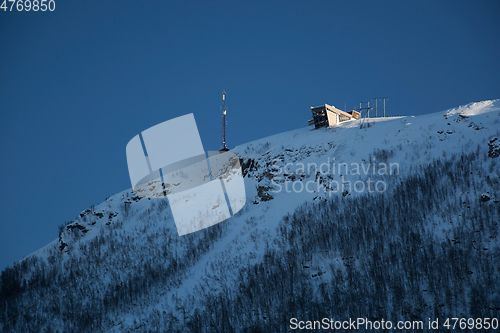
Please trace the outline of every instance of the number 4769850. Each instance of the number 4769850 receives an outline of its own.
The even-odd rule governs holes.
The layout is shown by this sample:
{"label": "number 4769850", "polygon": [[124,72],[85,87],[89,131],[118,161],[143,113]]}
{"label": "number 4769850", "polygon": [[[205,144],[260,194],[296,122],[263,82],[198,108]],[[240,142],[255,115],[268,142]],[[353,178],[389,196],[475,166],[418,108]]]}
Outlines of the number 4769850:
{"label": "number 4769850", "polygon": [[2,9],[5,11],[12,11],[13,9],[19,11],[47,11],[47,10],[51,11],[55,11],[55,0],[3,0],[2,4],[0,7]]}

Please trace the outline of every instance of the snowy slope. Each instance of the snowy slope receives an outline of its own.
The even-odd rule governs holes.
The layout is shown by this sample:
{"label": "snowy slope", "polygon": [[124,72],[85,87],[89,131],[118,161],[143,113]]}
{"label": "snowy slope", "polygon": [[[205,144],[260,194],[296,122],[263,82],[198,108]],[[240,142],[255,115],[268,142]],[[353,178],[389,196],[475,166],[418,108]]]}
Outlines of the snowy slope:
{"label": "snowy slope", "polygon": [[[187,324],[195,311],[204,306],[199,295],[219,293],[231,286],[236,286],[241,268],[260,262],[266,250],[278,243],[278,228],[283,218],[305,202],[317,202],[333,198],[354,198],[369,193],[389,191],[405,178],[418,172],[437,159],[445,159],[455,154],[479,150],[494,156],[500,149],[500,100],[473,103],[445,111],[414,117],[371,118],[360,128],[361,121],[349,121],[332,128],[315,129],[306,127],[264,138],[236,147],[233,151],[243,160],[247,198],[246,206],[234,217],[206,230],[182,237],[178,237],[167,200],[141,199],[129,190],[113,195],[102,203],[83,212],[60,232],[58,239],[32,254],[16,265],[26,284],[32,285],[32,290],[24,286],[23,306],[38,314],[39,327],[68,328],[65,316],[44,315],[45,299],[35,290],[45,283],[52,283],[61,293],[54,298],[57,305],[73,295],[70,290],[82,289],[81,302],[106,311],[97,327],[109,332],[136,331],[158,326],[154,318],[163,317],[181,327]],[[482,178],[487,177],[491,185],[456,195],[473,201],[484,194],[492,205],[499,200],[499,169],[493,157],[485,158]],[[333,277],[320,259],[312,259],[308,264],[327,279]],[[2,319],[3,325],[14,325],[22,316],[14,311]],[[437,237],[447,238],[447,227],[438,223],[432,227]],[[44,275],[45,279],[33,278],[38,274]]]}

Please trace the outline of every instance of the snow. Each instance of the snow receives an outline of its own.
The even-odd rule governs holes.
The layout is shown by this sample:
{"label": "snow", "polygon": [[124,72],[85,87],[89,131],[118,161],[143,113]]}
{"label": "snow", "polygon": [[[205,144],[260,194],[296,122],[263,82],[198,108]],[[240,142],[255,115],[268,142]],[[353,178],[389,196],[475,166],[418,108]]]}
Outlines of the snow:
{"label": "snow", "polygon": [[[256,262],[261,258],[268,244],[274,240],[279,223],[286,214],[292,213],[296,207],[307,201],[318,200],[342,194],[325,192],[311,186],[312,191],[297,191],[299,178],[302,184],[317,182],[317,167],[325,163],[331,167],[340,163],[365,166],[371,163],[398,163],[398,175],[381,175],[371,172],[357,174],[330,172],[324,175],[325,181],[366,182],[368,178],[381,181],[409,175],[421,165],[425,165],[437,158],[472,149],[478,145],[485,146],[492,136],[500,134],[500,100],[478,102],[436,113],[412,117],[368,118],[365,122],[365,127],[360,129],[361,120],[343,122],[334,127],[316,129],[305,127],[267,137],[237,147],[232,151],[245,160],[253,159],[259,166],[256,170],[250,170],[244,180],[246,189],[246,205],[238,214],[223,222],[227,228],[224,236],[216,241],[210,251],[204,255],[190,268],[180,284],[167,291],[161,289],[145,309],[137,305],[134,314],[122,313],[115,319],[113,332],[122,331],[124,327],[134,327],[134,320],[146,320],[150,311],[170,309],[175,313],[177,299],[188,300],[202,290],[219,290],[221,283],[216,280],[220,278],[225,282],[235,281],[239,267]],[[170,211],[166,210],[162,217],[151,218],[150,212],[156,199],[134,201],[132,190],[125,190],[109,198],[74,221],[89,230],[76,239],[65,239],[67,233],[63,233],[63,241],[73,243],[69,248],[73,255],[78,256],[79,244],[88,242],[103,233],[110,232],[106,223],[120,221],[124,224],[117,229],[124,237],[128,236],[135,241],[147,243],[148,235],[159,233],[165,228],[175,233],[175,226]],[[47,260],[51,253],[58,251],[58,239],[28,256]],[[450,225],[437,224],[429,227],[435,232],[437,237],[445,237]],[[123,214],[124,201],[133,210],[135,218],[128,218]],[[265,201],[258,197],[258,187],[272,196],[271,200]],[[279,175],[283,182],[269,179],[269,172],[284,171]],[[388,153],[385,160],[375,159],[376,151],[384,151]],[[102,270],[102,283],[109,283],[111,278]],[[316,267],[322,261],[317,258],[310,264]],[[352,189],[348,195],[361,195]],[[132,263],[124,272],[135,269]],[[277,192],[277,185],[282,186],[282,192]],[[178,312],[177,317],[182,321],[182,315]],[[314,171],[306,170],[309,164]],[[286,191],[286,183],[290,191]]]}

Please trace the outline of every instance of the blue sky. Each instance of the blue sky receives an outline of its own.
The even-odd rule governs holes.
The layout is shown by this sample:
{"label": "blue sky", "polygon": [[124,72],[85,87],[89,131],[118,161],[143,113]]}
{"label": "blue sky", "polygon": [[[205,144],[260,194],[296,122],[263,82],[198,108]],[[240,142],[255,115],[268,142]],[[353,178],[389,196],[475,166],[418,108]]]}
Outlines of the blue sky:
{"label": "blue sky", "polygon": [[4,185],[0,197],[0,270],[57,238],[57,226],[76,217],[81,211],[130,186],[125,153],[126,143],[139,132],[166,120],[194,112],[205,150],[216,150],[220,147],[221,127],[220,111],[222,89],[227,91],[227,142],[230,147],[269,135],[305,126],[310,116],[310,106],[326,103],[350,109],[374,97],[388,96],[387,111],[388,115],[416,115],[434,112],[474,101],[500,98],[500,2],[495,0],[454,1],[190,1],[56,1],[55,12],[0,12],[0,151],[2,158],[0,173]]}

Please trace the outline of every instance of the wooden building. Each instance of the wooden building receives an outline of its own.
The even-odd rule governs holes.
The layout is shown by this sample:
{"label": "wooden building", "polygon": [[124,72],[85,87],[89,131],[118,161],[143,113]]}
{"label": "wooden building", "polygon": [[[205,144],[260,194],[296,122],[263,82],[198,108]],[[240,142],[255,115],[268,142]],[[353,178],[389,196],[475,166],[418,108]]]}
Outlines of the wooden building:
{"label": "wooden building", "polygon": [[325,127],[329,127],[334,126],[344,121],[347,121],[353,119],[359,119],[359,113],[355,111],[351,111],[357,114],[352,114],[345,112],[327,104],[311,107],[311,110],[313,118],[313,123],[316,128]]}
{"label": "wooden building", "polygon": [[354,110],[346,112],[349,113],[353,119],[360,119],[361,114],[360,113],[360,112]]}

